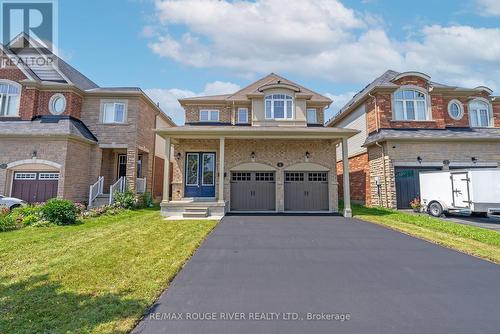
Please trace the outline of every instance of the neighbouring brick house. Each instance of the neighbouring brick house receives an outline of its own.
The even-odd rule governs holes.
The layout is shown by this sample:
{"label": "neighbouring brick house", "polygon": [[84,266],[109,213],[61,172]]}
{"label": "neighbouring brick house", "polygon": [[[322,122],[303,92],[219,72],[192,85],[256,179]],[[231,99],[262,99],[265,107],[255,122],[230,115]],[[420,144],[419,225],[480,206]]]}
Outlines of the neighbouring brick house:
{"label": "neighbouring brick house", "polygon": [[[167,216],[223,216],[227,211],[252,212],[318,212],[338,212],[338,191],[336,163],[336,149],[339,143],[344,143],[358,131],[323,126],[324,110],[333,102],[325,97],[275,74],[271,74],[232,94],[189,98],[178,100],[185,110],[186,125],[173,128],[158,129],[158,133],[166,139],[165,155],[170,156],[174,167],[165,166],[165,175],[173,174],[172,183],[164,182],[162,213]],[[348,190],[344,198],[345,215],[350,216],[350,204]],[[167,196],[171,186],[171,198]]]}
{"label": "neighbouring brick house", "polygon": [[[327,122],[327,126],[344,127],[358,129],[359,133],[348,140],[351,191],[352,199],[369,205],[396,208],[408,208],[411,200],[419,196],[419,183],[418,176],[420,171],[445,169],[498,167],[500,160],[500,98],[493,96],[490,89],[482,86],[470,89],[446,85],[434,82],[425,74],[417,72],[399,73],[389,70],[367,86],[350,100],[334,118]],[[338,170],[342,172],[342,156],[337,154]]]}
{"label": "neighbouring brick house", "polygon": [[[55,196],[88,203],[92,184],[94,193],[93,199],[97,196],[106,197],[111,185],[120,180],[125,180],[131,190],[140,192],[151,191],[155,188],[153,174],[162,179],[162,174],[154,173],[154,165],[163,165],[162,154],[154,154],[159,142],[163,142],[153,133],[156,126],[167,127],[175,125],[140,88],[100,87],[61,59],[45,50],[44,56],[55,60],[42,66],[26,63],[24,55],[9,47],[0,45],[0,58],[14,60],[10,63],[2,62],[0,69],[0,193],[9,196],[18,197],[29,202],[44,201]],[[161,197],[161,191],[154,194]]]}

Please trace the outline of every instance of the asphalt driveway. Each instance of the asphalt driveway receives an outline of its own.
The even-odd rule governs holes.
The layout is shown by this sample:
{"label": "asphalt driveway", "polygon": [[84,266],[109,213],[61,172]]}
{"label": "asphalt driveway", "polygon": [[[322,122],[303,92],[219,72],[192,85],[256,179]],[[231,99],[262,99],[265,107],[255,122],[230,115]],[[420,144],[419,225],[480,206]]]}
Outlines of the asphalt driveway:
{"label": "asphalt driveway", "polygon": [[[194,255],[133,333],[253,333],[455,333],[497,333],[500,326],[500,266],[466,255],[372,224],[342,217],[266,216],[230,216],[225,218]],[[307,320],[312,315],[323,320]]]}

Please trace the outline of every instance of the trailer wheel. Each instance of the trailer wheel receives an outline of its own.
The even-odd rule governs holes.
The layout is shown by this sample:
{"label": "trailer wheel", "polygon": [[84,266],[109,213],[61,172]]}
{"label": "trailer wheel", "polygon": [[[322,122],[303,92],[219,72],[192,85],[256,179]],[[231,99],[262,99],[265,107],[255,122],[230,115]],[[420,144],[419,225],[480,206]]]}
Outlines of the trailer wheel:
{"label": "trailer wheel", "polygon": [[443,213],[443,209],[440,203],[438,202],[432,202],[428,207],[428,212],[431,216],[436,217],[441,217]]}

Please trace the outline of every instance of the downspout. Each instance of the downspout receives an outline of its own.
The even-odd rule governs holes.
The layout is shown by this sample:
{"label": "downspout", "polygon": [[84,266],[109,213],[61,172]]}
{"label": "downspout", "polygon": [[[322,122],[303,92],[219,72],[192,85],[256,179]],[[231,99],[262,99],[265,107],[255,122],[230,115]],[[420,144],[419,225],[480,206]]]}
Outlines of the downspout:
{"label": "downspout", "polygon": [[387,209],[388,207],[388,193],[387,188],[388,190],[387,183],[386,170],[385,157],[385,153],[384,146],[379,144],[379,143],[377,140],[375,143],[376,146],[381,148],[382,152],[382,158],[383,166],[382,164],[383,169],[383,173],[384,185],[386,195],[385,198],[386,198],[385,203]]}

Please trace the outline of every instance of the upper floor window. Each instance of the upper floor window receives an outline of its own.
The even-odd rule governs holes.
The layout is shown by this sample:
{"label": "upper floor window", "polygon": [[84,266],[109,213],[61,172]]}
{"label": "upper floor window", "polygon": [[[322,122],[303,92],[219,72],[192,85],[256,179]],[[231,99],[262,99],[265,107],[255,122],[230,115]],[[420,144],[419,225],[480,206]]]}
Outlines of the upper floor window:
{"label": "upper floor window", "polygon": [[102,123],[125,123],[126,119],[126,104],[122,102],[105,102],[103,104],[103,108]]}
{"label": "upper floor window", "polygon": [[248,108],[238,108],[237,122],[240,123],[248,123]]}
{"label": "upper floor window", "polygon": [[200,118],[199,116],[200,121],[205,122],[215,122],[219,121],[219,110],[200,110]]}
{"label": "upper floor window", "polygon": [[406,120],[410,121],[419,120],[426,120],[428,119],[426,95],[422,92],[418,90],[414,89],[400,89],[394,93],[394,114],[395,120]]}
{"label": "upper floor window", "polygon": [[317,116],[317,110],[314,108],[308,108],[307,111],[307,116],[306,114],[307,119],[307,123],[310,124],[316,124],[318,123]]}
{"label": "upper floor window", "polygon": [[66,105],[66,99],[64,95],[57,93],[59,94],[55,94],[50,98],[49,103],[49,110],[52,114],[56,115],[60,115],[61,114],[65,111]]}
{"label": "upper floor window", "polygon": [[451,100],[448,105],[448,113],[451,118],[455,120],[459,120],[462,119],[463,115],[463,107],[460,101],[456,100]]}
{"label": "upper floor window", "polygon": [[19,87],[11,84],[5,83],[0,83],[0,116],[18,116],[19,94]]}
{"label": "upper floor window", "polygon": [[484,101],[476,99],[469,103],[469,107],[470,127],[487,127],[491,126],[491,114],[490,107],[488,103]]}
{"label": "upper floor window", "polygon": [[273,94],[265,97],[265,119],[293,119],[293,99],[291,96],[284,94]]}

